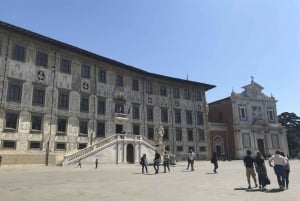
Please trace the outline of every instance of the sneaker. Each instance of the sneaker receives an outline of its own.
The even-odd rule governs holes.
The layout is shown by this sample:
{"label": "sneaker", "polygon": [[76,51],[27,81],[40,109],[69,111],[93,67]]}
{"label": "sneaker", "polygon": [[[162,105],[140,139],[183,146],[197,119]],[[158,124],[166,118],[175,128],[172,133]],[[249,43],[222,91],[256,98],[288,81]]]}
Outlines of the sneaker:
{"label": "sneaker", "polygon": [[263,188],[261,187],[263,186],[259,185],[259,189]]}
{"label": "sneaker", "polygon": [[248,186],[248,189],[251,189],[251,186]]}

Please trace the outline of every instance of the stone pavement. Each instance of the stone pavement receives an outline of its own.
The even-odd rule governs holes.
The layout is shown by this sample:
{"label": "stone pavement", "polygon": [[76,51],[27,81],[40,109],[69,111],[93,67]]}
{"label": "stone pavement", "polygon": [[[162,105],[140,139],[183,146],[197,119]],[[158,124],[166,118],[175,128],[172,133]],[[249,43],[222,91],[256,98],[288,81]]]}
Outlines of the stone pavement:
{"label": "stone pavement", "polygon": [[171,167],[171,173],[163,173],[162,166],[159,174],[155,175],[153,167],[149,167],[150,173],[146,175],[141,174],[141,167],[138,165],[101,165],[97,170],[91,165],[83,165],[81,169],[73,165],[61,167],[51,166],[46,167],[37,165],[17,166],[4,166],[0,167],[0,201],[7,201],[95,201],[165,201],[169,200],[174,201],[194,201],[198,200],[209,201],[255,201],[259,200],[264,201],[298,201],[300,198],[300,160],[291,161],[290,188],[284,191],[278,191],[278,185],[273,171],[268,165],[268,174],[271,181],[271,185],[267,185],[267,192],[261,192],[257,189],[248,190],[244,167],[241,160],[235,161],[219,161],[219,167],[217,175],[212,173],[213,166],[207,161],[195,161],[195,172],[186,171],[186,162],[180,162],[175,166]]}

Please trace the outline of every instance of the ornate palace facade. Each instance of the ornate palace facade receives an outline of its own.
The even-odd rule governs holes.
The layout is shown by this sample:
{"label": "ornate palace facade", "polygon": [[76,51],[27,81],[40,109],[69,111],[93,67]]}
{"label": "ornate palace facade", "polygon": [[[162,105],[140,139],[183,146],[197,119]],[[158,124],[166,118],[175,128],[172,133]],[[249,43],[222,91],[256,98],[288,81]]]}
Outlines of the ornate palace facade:
{"label": "ornate palace facade", "polygon": [[[197,154],[198,159],[209,157],[208,117],[207,117],[205,92],[216,86],[207,84],[160,75],[144,71],[55,40],[0,21],[0,94],[1,98],[0,125],[0,154],[4,157],[3,162],[13,158],[15,160],[6,163],[17,164],[20,158],[27,155],[36,156],[37,160],[43,160],[45,153],[55,157],[57,161],[62,160],[64,155],[85,149],[115,135],[124,135],[123,140],[129,136],[141,136],[153,142],[156,126],[161,123],[164,128],[164,144],[167,150],[175,154],[179,159],[185,157],[188,150],[193,149]],[[138,160],[139,155],[133,154],[129,161],[133,162]],[[126,162],[126,158],[122,162]]]}

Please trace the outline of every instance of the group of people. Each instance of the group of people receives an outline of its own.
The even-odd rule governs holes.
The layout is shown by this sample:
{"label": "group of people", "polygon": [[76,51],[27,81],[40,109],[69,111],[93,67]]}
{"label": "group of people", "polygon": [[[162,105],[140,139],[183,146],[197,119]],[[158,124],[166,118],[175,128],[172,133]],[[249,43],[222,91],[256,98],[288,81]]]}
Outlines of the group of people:
{"label": "group of people", "polygon": [[[188,162],[186,170],[189,170],[194,171],[194,163],[196,155],[194,151],[192,150],[191,149],[188,153],[187,162]],[[153,162],[153,166],[155,171],[155,175],[159,173],[159,168],[161,161],[161,156],[156,150]],[[166,171],[170,172],[170,157],[167,151],[165,151],[163,155],[163,159],[164,173],[168,172]],[[148,173],[148,162],[146,154],[142,154],[144,155],[141,157],[140,163],[142,167],[142,174],[146,173],[144,172]],[[215,152],[214,155],[213,155],[215,167],[214,171],[216,174],[216,169],[218,168],[217,157]]]}
{"label": "group of people", "polygon": [[[99,160],[98,157],[95,161],[95,169],[97,169],[99,164]],[[80,169],[82,165],[81,163],[81,159],[79,159],[77,167],[78,166]]]}
{"label": "group of people", "polygon": [[[164,173],[168,172],[166,171],[170,172],[170,157],[167,151],[165,151],[162,158],[163,162],[164,169]],[[189,170],[190,167],[192,172],[193,170],[194,172],[194,164],[195,156],[196,156],[192,149],[190,150],[188,154],[188,160],[187,158],[188,164],[188,165],[186,169]],[[153,162],[153,166],[155,171],[155,175],[159,173],[159,168],[161,161],[161,156],[156,150]],[[147,159],[146,154],[143,154],[142,159],[141,157],[140,163],[142,166],[142,174],[146,173],[144,172],[148,173],[148,163]]]}
{"label": "group of people", "polygon": [[[156,150],[153,162],[153,166],[155,171],[155,174],[158,174],[159,172],[159,168],[161,161],[161,156]],[[164,173],[166,173],[168,169],[168,172],[170,172],[170,157],[167,151],[165,151],[163,155],[163,159]],[[144,172],[148,173],[148,162],[146,154],[143,154],[142,159],[141,157],[140,163],[142,166],[142,174],[146,173]]]}
{"label": "group of people", "polygon": [[[265,160],[261,152],[257,152],[255,159],[252,156],[252,152],[248,149],[246,153],[247,154],[244,158],[243,162],[246,169],[246,174],[248,185],[248,189],[252,189],[251,182],[251,176],[253,180],[255,189],[257,187],[263,191],[266,187],[266,185],[270,184],[270,180],[267,174],[267,169],[265,164]],[[277,151],[268,160],[269,166],[273,168],[275,173],[277,177],[277,180],[280,190],[288,189],[289,185],[289,177],[290,169],[289,160],[283,152]],[[164,174],[168,170],[170,173],[170,157],[167,151],[163,153],[163,158]],[[186,169],[189,170],[190,167],[192,172],[194,171],[194,167],[195,153],[191,149],[188,154],[188,165]],[[161,155],[156,151],[153,163],[154,171],[155,169],[155,174],[159,174],[159,168],[161,161]],[[145,153],[141,159],[140,163],[142,166],[142,173],[148,173],[148,163],[147,158]],[[218,164],[217,155],[214,151],[211,158],[211,162],[214,166],[213,172],[217,174]],[[256,180],[256,173],[258,176],[258,181]]]}
{"label": "group of people", "polygon": [[[270,182],[269,178],[267,174],[267,169],[265,163],[265,161],[261,153],[262,152],[257,152],[256,157],[257,158],[254,158],[250,155],[252,154],[250,150],[247,150],[247,156],[244,157],[244,164],[246,168],[246,173],[248,185],[248,189],[251,189],[251,182],[250,178],[252,177],[255,187],[258,187],[258,183],[259,185],[259,189],[265,190],[266,185],[270,184]],[[274,168],[274,171],[277,177],[277,180],[280,190],[283,190],[284,188],[288,189],[289,185],[289,171],[290,173],[289,159],[285,156],[283,152],[277,151],[276,151],[274,155],[271,156],[268,160],[269,166]],[[257,184],[256,176],[256,172],[258,175],[258,182]]]}

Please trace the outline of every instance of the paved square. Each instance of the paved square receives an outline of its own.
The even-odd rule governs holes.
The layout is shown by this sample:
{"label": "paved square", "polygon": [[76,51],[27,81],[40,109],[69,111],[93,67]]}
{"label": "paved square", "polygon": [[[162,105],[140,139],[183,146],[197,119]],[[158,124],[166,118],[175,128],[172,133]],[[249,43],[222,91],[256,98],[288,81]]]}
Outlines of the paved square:
{"label": "paved square", "polygon": [[244,167],[242,161],[237,161],[219,161],[219,169],[217,174],[212,173],[213,166],[207,161],[195,161],[195,172],[187,171],[185,162],[180,162],[175,166],[171,168],[171,173],[163,173],[163,167],[160,168],[160,174],[155,175],[153,167],[149,167],[150,173],[146,175],[141,174],[141,167],[138,165],[101,165],[97,170],[91,165],[83,165],[81,169],[73,165],[62,167],[49,166],[49,167],[35,165],[31,166],[4,166],[0,167],[0,201],[61,201],[63,200],[72,201],[160,201],[172,200],[173,201],[194,201],[198,200],[209,201],[255,201],[259,200],[268,201],[297,201],[300,197],[300,160],[290,161],[291,168],[290,179],[290,189],[283,191],[278,191],[278,185],[273,170],[267,166],[269,176],[272,184],[267,186],[268,191],[262,193],[257,189],[246,190],[247,184]]}

